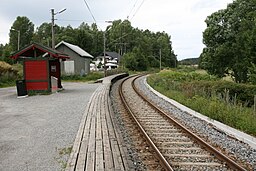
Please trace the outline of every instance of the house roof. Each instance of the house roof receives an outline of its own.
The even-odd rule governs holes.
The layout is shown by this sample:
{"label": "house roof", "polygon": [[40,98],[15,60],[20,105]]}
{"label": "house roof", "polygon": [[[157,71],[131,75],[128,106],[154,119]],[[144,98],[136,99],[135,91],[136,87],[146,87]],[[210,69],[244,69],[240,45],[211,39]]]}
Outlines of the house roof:
{"label": "house roof", "polygon": [[[108,56],[113,58],[117,58],[119,61],[121,57],[117,52],[105,52],[106,54],[106,58]],[[95,58],[99,58],[104,56],[104,53],[101,54],[97,57]]]}
{"label": "house roof", "polygon": [[106,55],[110,56],[114,58],[117,58],[119,60],[121,58],[120,54],[119,54],[116,52],[106,52]]}
{"label": "house roof", "polygon": [[14,53],[12,55],[10,58],[15,59],[19,58],[34,57],[39,57],[44,55],[45,54],[51,55],[54,58],[59,58],[66,59],[70,58],[69,56],[58,51],[43,45],[37,43],[33,43],[29,45]]}
{"label": "house roof", "polygon": [[82,57],[86,57],[93,58],[93,56],[88,53],[84,50],[82,49],[78,46],[68,43],[64,41],[62,41],[56,45],[55,48],[57,48],[62,45],[64,45],[76,53]]}

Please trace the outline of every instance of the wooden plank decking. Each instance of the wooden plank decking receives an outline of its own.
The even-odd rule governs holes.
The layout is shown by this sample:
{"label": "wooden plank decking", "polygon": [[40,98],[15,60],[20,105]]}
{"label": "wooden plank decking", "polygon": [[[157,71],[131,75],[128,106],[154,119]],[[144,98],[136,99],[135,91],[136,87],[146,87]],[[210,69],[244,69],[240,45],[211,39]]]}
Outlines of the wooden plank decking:
{"label": "wooden plank decking", "polygon": [[121,137],[118,129],[113,121],[113,112],[110,103],[109,91],[110,87],[110,82],[104,83],[104,80],[103,83],[94,93],[88,103],[79,128],[73,147],[67,166],[66,171],[93,171],[114,170],[118,171],[133,170],[129,165],[130,161],[131,162],[127,156],[126,150],[123,146],[123,141]]}

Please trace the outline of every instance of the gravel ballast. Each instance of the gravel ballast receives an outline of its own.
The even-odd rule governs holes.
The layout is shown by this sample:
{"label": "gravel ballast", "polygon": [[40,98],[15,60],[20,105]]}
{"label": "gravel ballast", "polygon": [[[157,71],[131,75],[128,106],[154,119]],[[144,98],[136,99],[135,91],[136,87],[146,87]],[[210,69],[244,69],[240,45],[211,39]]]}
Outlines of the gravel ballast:
{"label": "gravel ballast", "polygon": [[[127,149],[128,154],[133,164],[134,170],[140,171],[144,171],[147,170],[145,165],[143,163],[139,156],[138,151],[135,146],[134,143],[135,143],[133,138],[131,136],[129,131],[130,131],[128,127],[126,122],[130,122],[128,121],[127,121],[124,115],[126,115],[125,112],[124,106],[122,106],[121,99],[118,93],[118,89],[120,84],[122,80],[120,80],[116,82],[111,86],[110,96],[114,114],[113,120],[117,125],[121,133],[121,135],[124,141],[125,145]],[[137,127],[132,126],[134,130]],[[139,133],[135,135],[137,136],[141,135]],[[138,137],[138,141],[143,139],[139,138]]]}
{"label": "gravel ballast", "polygon": [[221,131],[220,131],[211,125],[204,121],[185,112],[177,108],[168,102],[158,96],[151,91],[149,89],[145,84],[145,77],[136,82],[137,86],[141,89],[148,98],[157,103],[158,106],[162,108],[169,113],[171,113],[172,117],[174,117],[181,121],[182,123],[195,132],[199,134],[213,144],[222,147],[228,153],[244,163],[245,163],[249,164],[252,168],[252,170],[256,170],[256,149],[251,148],[250,146],[229,136],[225,133]]}
{"label": "gravel ballast", "polygon": [[72,147],[81,119],[88,101],[99,84],[75,83],[63,83],[65,90],[49,95],[39,95],[18,99],[17,97],[15,88],[8,88],[0,89],[0,170],[9,171],[31,171],[29,170],[38,171],[45,170],[43,171],[61,170],[70,155],[65,150]]}

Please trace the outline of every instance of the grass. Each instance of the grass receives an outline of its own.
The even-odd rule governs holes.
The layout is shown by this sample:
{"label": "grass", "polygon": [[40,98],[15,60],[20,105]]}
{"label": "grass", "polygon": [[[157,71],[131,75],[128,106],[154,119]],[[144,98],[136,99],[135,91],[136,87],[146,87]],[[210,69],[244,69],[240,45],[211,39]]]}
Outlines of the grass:
{"label": "grass", "polygon": [[39,91],[37,90],[38,91],[30,90],[29,89],[28,94],[29,96],[42,95],[49,95],[52,93],[50,91],[44,90]]}
{"label": "grass", "polygon": [[11,87],[16,85],[16,84],[15,80],[8,80],[2,81],[0,78],[0,88]]}
{"label": "grass", "polygon": [[81,82],[96,81],[96,80],[101,78],[105,75],[103,73],[99,72],[90,72],[89,74],[84,76],[76,75],[62,75],[61,78],[63,81],[77,82]]}
{"label": "grass", "polygon": [[211,86],[207,87],[209,89],[199,85],[203,85],[206,83],[211,85],[219,81],[218,79],[209,75],[201,74],[194,72],[183,72],[169,71],[165,71],[158,74],[154,74],[148,77],[148,83],[155,89],[166,96],[175,100],[186,106],[211,118],[252,135],[256,137],[256,110],[251,107],[246,107],[243,102],[236,99],[239,97],[231,97],[227,89],[222,93],[214,91]]}
{"label": "grass", "polygon": [[[96,72],[91,72],[87,75],[83,76],[77,75],[66,75],[62,76],[62,80],[67,81],[76,82],[80,81],[78,82],[96,81],[96,80],[104,77],[104,72],[102,71],[98,71]],[[116,68],[118,69],[108,70],[106,72],[107,76],[113,75],[121,73],[125,73],[129,71],[120,68]]]}
{"label": "grass", "polygon": [[56,148],[57,154],[58,152],[58,157],[55,157],[55,160],[60,164],[61,170],[62,171],[64,171],[67,166],[67,164],[68,158],[69,158],[72,151],[72,146],[64,148],[62,148],[58,149],[60,148]]}

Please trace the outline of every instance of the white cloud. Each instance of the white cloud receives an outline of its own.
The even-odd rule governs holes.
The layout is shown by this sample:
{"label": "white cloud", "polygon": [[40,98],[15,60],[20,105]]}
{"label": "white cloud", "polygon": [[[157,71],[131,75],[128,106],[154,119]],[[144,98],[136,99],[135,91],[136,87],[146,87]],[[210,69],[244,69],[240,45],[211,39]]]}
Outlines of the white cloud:
{"label": "white cloud", "polygon": [[206,27],[204,21],[208,15],[222,8],[225,8],[228,2],[232,2],[232,0],[197,0],[192,1],[184,0],[160,0],[158,1],[146,1],[143,7],[134,19],[133,23],[136,23],[133,25],[145,28],[149,28],[155,31],[164,31],[171,34],[174,51],[178,55],[178,59],[182,59],[192,57],[198,57],[201,53],[204,46],[202,42],[202,33]]}
{"label": "white cloud", "polygon": [[0,33],[0,42],[1,44],[5,44],[9,42],[9,31],[11,27],[11,23],[12,24],[10,20],[7,20],[1,16],[0,17],[0,26],[1,24]]}

